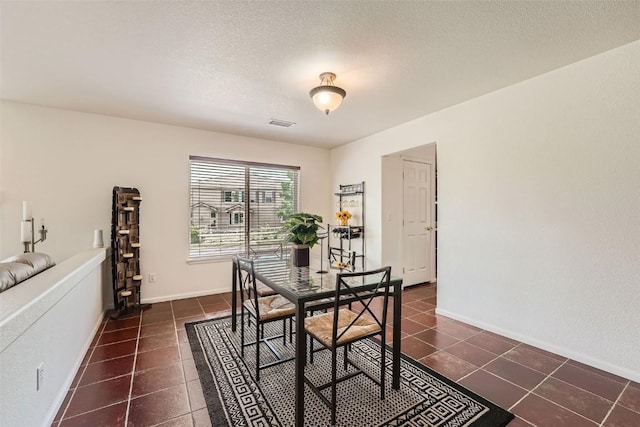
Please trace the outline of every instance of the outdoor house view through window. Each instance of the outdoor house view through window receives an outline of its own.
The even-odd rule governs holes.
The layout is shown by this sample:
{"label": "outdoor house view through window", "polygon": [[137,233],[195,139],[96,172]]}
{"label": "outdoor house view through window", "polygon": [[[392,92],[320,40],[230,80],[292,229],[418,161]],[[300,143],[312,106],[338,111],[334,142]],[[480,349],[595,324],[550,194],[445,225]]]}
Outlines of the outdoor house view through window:
{"label": "outdoor house view through window", "polygon": [[287,216],[299,210],[299,167],[251,163],[190,156],[190,251],[189,255],[191,259],[215,257],[230,257],[237,254],[255,255],[272,253],[282,255],[284,240],[282,225]]}

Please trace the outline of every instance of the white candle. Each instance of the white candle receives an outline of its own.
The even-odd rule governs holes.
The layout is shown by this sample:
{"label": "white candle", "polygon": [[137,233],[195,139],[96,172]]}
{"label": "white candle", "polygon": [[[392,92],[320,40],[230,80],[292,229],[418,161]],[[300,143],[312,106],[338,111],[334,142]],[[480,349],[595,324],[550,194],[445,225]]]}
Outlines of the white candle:
{"label": "white candle", "polygon": [[31,222],[27,221],[22,221],[21,224],[21,241],[24,242],[30,242],[32,241],[31,228]]}
{"label": "white candle", "polygon": [[104,246],[103,237],[103,230],[99,229],[95,229],[97,230],[94,230],[94,238],[93,247],[96,248],[101,248]]}
{"label": "white candle", "polygon": [[31,204],[27,201],[23,201],[23,220],[26,221],[32,219],[32,209]]}

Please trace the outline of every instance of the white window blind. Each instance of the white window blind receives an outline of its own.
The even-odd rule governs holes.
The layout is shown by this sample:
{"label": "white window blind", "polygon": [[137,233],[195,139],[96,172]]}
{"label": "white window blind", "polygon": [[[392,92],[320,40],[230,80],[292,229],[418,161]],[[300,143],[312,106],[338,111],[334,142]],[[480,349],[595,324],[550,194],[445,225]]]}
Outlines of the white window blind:
{"label": "white window blind", "polygon": [[251,256],[282,251],[283,239],[282,224],[288,215],[299,211],[299,167],[242,162],[190,156],[190,202],[189,258],[194,260],[206,258],[229,258],[237,254]]}

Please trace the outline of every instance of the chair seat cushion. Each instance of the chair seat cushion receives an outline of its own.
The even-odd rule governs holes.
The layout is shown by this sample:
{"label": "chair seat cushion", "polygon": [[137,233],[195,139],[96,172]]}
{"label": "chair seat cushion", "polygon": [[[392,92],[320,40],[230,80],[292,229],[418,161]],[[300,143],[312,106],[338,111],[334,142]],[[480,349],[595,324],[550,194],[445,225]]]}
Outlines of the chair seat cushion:
{"label": "chair seat cushion", "polygon": [[[356,320],[352,326],[349,325],[359,314],[347,309],[340,309],[338,317],[338,328],[337,335],[339,338],[336,345],[343,345],[361,338],[379,333],[381,329],[375,321],[362,317]],[[332,348],[332,335],[334,312],[326,313],[309,317],[305,319],[305,330],[328,348]],[[345,334],[340,337],[340,335],[347,327],[349,327]]]}
{"label": "chair seat cushion", "polygon": [[256,291],[259,297],[262,297],[274,295],[277,293],[274,290],[263,283],[262,282],[256,281]]}
{"label": "chair seat cushion", "polygon": [[[275,295],[264,297],[257,299],[259,308],[260,318],[261,321],[273,320],[291,316],[295,314],[295,306],[285,298],[280,295]],[[255,314],[252,301],[244,301],[245,308],[246,308]]]}

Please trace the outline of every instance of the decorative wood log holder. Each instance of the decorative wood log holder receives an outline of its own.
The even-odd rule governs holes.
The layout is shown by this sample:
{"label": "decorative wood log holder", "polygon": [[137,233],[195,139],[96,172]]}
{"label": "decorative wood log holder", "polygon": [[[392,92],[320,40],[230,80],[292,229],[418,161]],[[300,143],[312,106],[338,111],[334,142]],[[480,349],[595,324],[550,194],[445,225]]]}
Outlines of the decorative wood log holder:
{"label": "decorative wood log holder", "polygon": [[137,188],[114,187],[112,193],[112,220],[111,237],[112,279],[114,307],[111,317],[115,319],[130,311],[148,309],[152,304],[141,304],[141,287],[143,276],[140,271],[140,263],[139,218],[140,206],[142,199]]}

